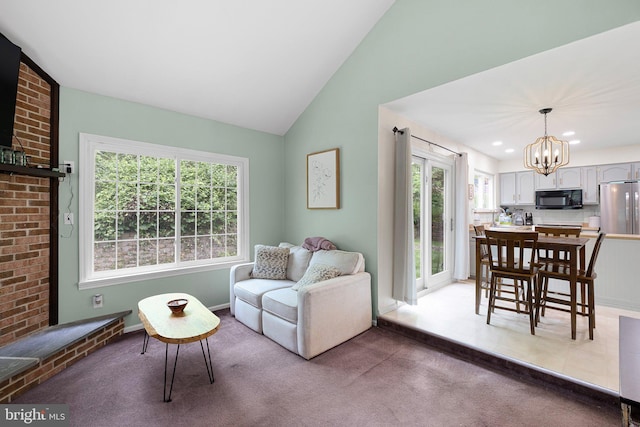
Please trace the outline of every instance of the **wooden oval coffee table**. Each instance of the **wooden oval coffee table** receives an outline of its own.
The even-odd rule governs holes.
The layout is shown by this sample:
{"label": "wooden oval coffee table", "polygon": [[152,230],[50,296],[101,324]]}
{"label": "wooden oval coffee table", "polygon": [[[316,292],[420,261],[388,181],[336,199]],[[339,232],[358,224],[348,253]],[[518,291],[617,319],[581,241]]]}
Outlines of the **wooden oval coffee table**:
{"label": "wooden oval coffee table", "polygon": [[[150,336],[166,344],[165,351],[165,364],[163,398],[164,402],[170,402],[180,345],[193,342],[199,341],[201,346],[210,383],[214,382],[213,372],[208,337],[216,333],[220,325],[220,319],[201,303],[197,298],[185,293],[168,293],[148,297],[138,302],[138,314],[145,329],[142,353],[145,354]],[[166,393],[167,384],[168,344],[177,344],[176,352],[168,397]],[[182,313],[174,314],[167,305],[169,301],[182,298],[189,301]],[[207,342],[207,354],[204,348],[203,340]]]}

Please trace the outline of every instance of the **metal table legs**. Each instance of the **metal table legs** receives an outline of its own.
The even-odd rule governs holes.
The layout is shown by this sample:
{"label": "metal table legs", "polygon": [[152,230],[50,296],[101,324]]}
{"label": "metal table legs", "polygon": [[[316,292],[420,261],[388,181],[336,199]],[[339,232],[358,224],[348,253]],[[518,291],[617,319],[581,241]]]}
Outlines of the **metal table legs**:
{"label": "metal table legs", "polygon": [[[177,344],[173,367],[173,371],[171,375],[171,382],[167,397],[167,385],[168,363],[168,342],[165,345],[165,362],[164,375],[163,398],[163,402],[171,402],[171,397],[179,352],[180,344]],[[206,354],[202,340],[200,340],[201,348],[207,371],[207,373],[210,384],[214,384],[214,377],[210,349],[208,341],[208,338],[205,338],[207,349]],[[145,330],[145,333],[143,339],[143,348],[141,354],[145,354],[149,341],[149,337]]]}
{"label": "metal table legs", "polygon": [[213,369],[212,366],[210,350],[208,342],[208,338],[205,339],[207,345],[208,363],[207,362],[207,357],[205,354],[204,347],[202,343],[202,340],[200,340],[200,343],[206,368],[207,368],[208,377],[211,385],[212,384],[214,383]]}

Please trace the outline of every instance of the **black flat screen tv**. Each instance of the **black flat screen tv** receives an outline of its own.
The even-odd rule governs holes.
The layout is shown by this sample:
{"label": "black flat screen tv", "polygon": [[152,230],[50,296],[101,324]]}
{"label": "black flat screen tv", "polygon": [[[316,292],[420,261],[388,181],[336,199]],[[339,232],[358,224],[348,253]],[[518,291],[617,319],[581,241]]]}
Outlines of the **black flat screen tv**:
{"label": "black flat screen tv", "polygon": [[0,146],[12,147],[13,130],[18,84],[18,79],[21,56],[21,49],[6,38],[0,33]]}

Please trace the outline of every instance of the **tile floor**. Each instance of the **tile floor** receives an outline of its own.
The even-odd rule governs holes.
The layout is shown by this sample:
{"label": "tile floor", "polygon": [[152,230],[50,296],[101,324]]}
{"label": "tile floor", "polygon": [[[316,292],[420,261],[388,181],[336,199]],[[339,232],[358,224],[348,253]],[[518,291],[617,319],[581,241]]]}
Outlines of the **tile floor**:
{"label": "tile floor", "polygon": [[491,325],[486,324],[487,299],[483,296],[479,315],[474,315],[474,281],[466,281],[449,285],[420,298],[418,306],[404,305],[393,311],[380,316],[416,329],[443,336],[470,346],[514,358],[615,392],[619,391],[618,328],[618,315],[640,318],[640,313],[601,306],[596,306],[596,327],[593,341],[589,340],[587,317],[577,316],[577,340],[571,340],[569,314],[549,309],[536,329],[536,336],[530,334],[528,316],[497,309],[491,319]]}

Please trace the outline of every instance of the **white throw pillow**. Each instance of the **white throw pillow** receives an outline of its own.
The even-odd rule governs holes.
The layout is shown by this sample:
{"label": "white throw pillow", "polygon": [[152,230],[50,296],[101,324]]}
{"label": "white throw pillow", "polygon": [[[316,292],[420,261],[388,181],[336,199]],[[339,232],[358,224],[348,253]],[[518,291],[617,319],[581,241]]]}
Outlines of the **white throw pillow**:
{"label": "white throw pillow", "polygon": [[313,254],[312,252],[300,246],[294,246],[289,248],[290,253],[289,256],[287,268],[287,279],[297,282],[303,277],[309,265],[310,260]]}
{"label": "white throw pillow", "polygon": [[255,245],[255,263],[251,275],[253,278],[266,279],[278,279],[282,280],[287,278],[286,275],[289,253],[289,249],[271,246],[259,245]]}
{"label": "white throw pillow", "polygon": [[316,283],[334,278],[340,276],[340,271],[332,266],[320,264],[315,264],[309,266],[303,277],[291,288],[296,291],[302,288]]}
{"label": "white throw pillow", "polygon": [[354,274],[358,272],[360,265],[361,254],[354,252],[350,252],[338,250],[321,250],[314,252],[309,266],[316,264],[322,264],[332,266],[338,269],[342,275]]}

